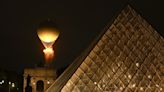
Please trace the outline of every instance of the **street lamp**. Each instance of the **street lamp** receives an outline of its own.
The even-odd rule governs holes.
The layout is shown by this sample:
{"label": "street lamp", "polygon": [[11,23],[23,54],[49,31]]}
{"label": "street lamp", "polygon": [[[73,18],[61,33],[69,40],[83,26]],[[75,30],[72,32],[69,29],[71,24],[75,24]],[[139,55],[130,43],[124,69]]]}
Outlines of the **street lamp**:
{"label": "street lamp", "polygon": [[0,83],[1,86],[5,81],[3,79]]}
{"label": "street lamp", "polygon": [[10,92],[10,88],[11,82],[9,81],[8,85],[9,83],[9,92]]}
{"label": "street lamp", "polygon": [[59,32],[57,28],[56,27],[56,26],[53,21],[47,20],[49,21],[45,21],[41,23],[37,31],[38,36],[45,48],[43,51],[45,56],[46,63],[47,67],[49,63],[52,62],[54,55],[53,45],[57,39],[59,35]]}
{"label": "street lamp", "polygon": [[15,87],[15,83],[13,83],[9,81],[8,84],[9,88],[9,92],[11,91],[11,87],[14,88]]}
{"label": "street lamp", "polygon": [[2,84],[3,83],[6,81],[2,80]]}
{"label": "street lamp", "polygon": [[11,87],[12,86],[13,89],[15,87],[15,83],[12,83]]}

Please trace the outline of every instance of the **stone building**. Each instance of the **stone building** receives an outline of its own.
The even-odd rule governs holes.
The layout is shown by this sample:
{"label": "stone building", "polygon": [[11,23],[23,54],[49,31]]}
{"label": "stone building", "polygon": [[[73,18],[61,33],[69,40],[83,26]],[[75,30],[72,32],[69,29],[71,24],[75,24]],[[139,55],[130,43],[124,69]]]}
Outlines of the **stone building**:
{"label": "stone building", "polygon": [[24,91],[22,92],[25,92],[25,89],[27,85],[27,76],[29,75],[31,78],[30,86],[32,87],[32,92],[45,92],[51,85],[56,79],[57,75],[56,76],[56,71],[54,69],[46,68],[39,68],[35,67],[37,68],[30,68],[24,69],[24,86],[23,84],[24,89],[23,87]]}
{"label": "stone building", "polygon": [[87,49],[76,59],[52,85],[46,92],[164,92],[164,40],[151,25],[147,23],[145,19],[135,11],[129,5],[121,11],[118,16],[113,19],[115,20],[108,24],[108,25],[95,39]]}

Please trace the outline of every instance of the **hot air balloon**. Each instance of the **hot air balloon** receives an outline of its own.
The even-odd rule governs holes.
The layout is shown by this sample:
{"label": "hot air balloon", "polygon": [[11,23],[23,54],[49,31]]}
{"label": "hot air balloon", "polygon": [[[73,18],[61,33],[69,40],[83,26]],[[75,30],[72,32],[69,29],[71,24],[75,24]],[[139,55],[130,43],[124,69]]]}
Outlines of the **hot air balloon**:
{"label": "hot air balloon", "polygon": [[59,31],[56,27],[55,23],[53,21],[47,20],[49,21],[45,21],[41,23],[40,24],[37,31],[38,36],[45,48],[43,51],[45,55],[45,57],[46,63],[50,63],[52,60],[54,56],[53,44],[54,44],[57,39],[59,35]]}

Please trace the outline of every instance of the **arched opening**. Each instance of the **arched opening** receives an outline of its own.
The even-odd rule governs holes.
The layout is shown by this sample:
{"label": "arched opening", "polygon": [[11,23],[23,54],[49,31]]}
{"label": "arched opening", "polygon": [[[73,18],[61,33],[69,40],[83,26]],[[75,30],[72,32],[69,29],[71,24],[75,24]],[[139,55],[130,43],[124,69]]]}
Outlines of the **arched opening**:
{"label": "arched opening", "polygon": [[44,92],[44,82],[42,80],[38,80],[40,81],[37,81],[36,90],[36,92]]}

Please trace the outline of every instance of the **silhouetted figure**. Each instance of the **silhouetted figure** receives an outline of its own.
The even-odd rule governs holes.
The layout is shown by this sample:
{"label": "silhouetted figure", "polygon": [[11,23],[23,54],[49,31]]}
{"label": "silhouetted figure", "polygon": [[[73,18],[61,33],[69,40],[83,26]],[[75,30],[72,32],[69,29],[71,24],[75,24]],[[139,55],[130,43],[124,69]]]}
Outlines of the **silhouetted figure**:
{"label": "silhouetted figure", "polygon": [[31,76],[29,74],[27,77],[27,85],[25,89],[25,92],[32,92],[32,87],[30,85],[31,80]]}

